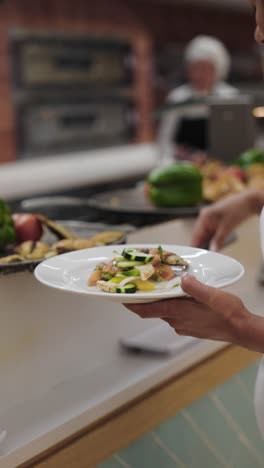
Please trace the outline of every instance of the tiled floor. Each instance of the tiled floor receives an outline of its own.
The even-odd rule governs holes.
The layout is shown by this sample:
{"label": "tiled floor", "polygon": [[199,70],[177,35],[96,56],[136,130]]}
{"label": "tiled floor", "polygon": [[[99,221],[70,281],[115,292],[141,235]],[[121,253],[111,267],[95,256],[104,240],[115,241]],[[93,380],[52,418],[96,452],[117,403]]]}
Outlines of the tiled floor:
{"label": "tiled floor", "polygon": [[204,468],[264,468],[264,442],[261,438],[256,424],[253,404],[254,386],[258,362],[240,373],[198,401],[194,403],[154,429],[151,433],[146,434],[108,460],[96,467],[98,468]]}

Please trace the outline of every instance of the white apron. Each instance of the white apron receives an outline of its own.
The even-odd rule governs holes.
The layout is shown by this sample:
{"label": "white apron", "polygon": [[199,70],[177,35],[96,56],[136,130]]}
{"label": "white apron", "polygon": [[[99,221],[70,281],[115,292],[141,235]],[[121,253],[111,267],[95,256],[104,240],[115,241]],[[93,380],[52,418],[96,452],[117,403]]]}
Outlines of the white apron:
{"label": "white apron", "polygon": [[[255,390],[255,409],[257,421],[258,425],[264,439],[264,357],[262,357],[259,368],[256,381]],[[261,212],[260,221],[260,238],[263,260],[264,258],[264,207]]]}

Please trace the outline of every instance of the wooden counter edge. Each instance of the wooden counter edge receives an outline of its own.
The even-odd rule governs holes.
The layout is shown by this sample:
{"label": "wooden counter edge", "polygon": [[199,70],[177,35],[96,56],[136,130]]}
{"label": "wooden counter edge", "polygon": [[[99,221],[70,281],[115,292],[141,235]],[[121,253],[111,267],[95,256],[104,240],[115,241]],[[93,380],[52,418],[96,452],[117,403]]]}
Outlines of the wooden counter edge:
{"label": "wooden counter edge", "polygon": [[230,345],[190,368],[149,391],[76,434],[72,437],[49,449],[25,464],[19,465],[19,468],[86,468],[93,467],[132,442],[162,422],[224,382],[234,374],[256,361],[261,355],[236,346]]}

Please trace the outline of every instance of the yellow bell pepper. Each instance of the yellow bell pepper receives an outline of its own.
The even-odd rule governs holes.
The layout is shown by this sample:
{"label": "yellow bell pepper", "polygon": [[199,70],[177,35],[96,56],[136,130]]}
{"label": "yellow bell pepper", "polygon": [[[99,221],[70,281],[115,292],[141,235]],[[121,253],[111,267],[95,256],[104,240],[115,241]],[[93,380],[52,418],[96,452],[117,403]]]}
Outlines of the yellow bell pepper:
{"label": "yellow bell pepper", "polygon": [[125,279],[127,278],[125,276],[121,276],[119,277],[114,277],[110,280],[108,281],[115,284],[118,284]]}
{"label": "yellow bell pepper", "polygon": [[135,284],[138,290],[141,291],[146,292],[150,292],[154,290],[155,289],[155,285],[153,282],[149,281],[144,281],[140,279],[136,279],[136,280],[131,281],[131,283]]}

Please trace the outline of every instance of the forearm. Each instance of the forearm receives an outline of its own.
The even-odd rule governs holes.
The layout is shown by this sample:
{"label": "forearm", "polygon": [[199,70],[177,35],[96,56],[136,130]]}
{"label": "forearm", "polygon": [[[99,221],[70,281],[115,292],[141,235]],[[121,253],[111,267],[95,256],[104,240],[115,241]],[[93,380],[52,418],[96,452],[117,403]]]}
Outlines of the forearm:
{"label": "forearm", "polygon": [[237,344],[241,346],[257,352],[264,353],[264,318],[253,314],[249,314],[248,320],[244,321],[242,327],[238,327],[238,331],[237,336],[238,337]]}
{"label": "forearm", "polygon": [[261,211],[264,205],[264,190],[254,189],[248,189],[246,194],[249,207],[250,214],[254,215],[255,214],[260,214]]}

